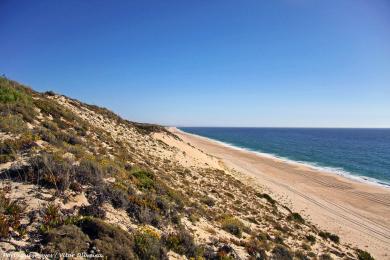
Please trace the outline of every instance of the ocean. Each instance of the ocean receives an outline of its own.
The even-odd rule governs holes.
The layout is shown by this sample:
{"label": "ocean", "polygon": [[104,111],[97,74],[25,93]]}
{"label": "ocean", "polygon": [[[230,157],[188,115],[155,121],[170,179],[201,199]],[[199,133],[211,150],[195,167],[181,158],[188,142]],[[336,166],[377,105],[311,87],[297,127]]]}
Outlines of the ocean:
{"label": "ocean", "polygon": [[339,128],[335,129],[329,128],[239,128],[217,127],[179,127],[180,130],[218,141],[230,146],[255,152],[285,160],[292,161],[305,164],[311,167],[341,175],[362,181],[375,183],[384,186],[390,187],[390,129],[343,129]]}

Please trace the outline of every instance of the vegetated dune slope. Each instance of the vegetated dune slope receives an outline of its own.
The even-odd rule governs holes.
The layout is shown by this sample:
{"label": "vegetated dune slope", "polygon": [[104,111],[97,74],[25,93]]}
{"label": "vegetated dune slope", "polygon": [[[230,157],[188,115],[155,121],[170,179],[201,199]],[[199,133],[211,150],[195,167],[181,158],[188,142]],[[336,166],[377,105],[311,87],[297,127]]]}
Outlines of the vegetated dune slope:
{"label": "vegetated dune slope", "polygon": [[350,245],[344,245],[337,235],[319,229],[262,191],[244,184],[237,177],[240,173],[230,170],[218,160],[182,140],[161,126],[135,123],[123,119],[106,109],[91,105],[51,92],[39,93],[5,78],[0,78],[1,119],[0,124],[0,168],[1,172],[0,213],[0,253],[17,253],[21,256],[63,253],[91,255],[101,254],[110,259],[265,259],[370,259],[369,254]]}

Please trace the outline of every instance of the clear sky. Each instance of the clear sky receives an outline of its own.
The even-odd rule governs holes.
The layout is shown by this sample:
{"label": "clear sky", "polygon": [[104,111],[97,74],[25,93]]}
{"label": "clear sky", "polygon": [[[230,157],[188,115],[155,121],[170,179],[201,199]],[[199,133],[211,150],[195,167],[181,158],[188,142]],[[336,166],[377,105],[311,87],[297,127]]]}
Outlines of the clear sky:
{"label": "clear sky", "polygon": [[107,107],[130,120],[182,126],[292,126],[315,127],[390,127],[390,0],[384,0],[267,0],[163,1],[96,1],[68,0],[60,1],[0,0],[0,73],[28,85],[40,91],[51,90],[91,103]]}

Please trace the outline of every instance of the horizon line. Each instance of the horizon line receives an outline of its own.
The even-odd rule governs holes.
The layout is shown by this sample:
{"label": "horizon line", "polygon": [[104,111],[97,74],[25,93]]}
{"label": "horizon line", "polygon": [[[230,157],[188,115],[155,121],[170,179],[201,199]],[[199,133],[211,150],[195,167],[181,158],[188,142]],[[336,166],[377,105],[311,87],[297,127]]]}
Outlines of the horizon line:
{"label": "horizon line", "polygon": [[390,127],[331,127],[333,126],[328,127],[324,126],[316,127],[296,126],[180,126],[174,125],[176,126],[170,125],[163,125],[166,127],[188,128],[287,128],[306,129],[382,129],[386,130],[389,129],[390,131]]}

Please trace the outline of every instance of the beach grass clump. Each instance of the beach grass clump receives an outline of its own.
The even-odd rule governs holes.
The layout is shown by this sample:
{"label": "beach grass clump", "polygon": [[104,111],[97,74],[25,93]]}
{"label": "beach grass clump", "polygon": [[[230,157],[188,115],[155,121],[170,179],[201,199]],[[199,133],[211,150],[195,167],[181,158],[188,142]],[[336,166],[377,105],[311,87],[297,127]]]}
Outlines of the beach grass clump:
{"label": "beach grass clump", "polygon": [[301,215],[298,213],[295,212],[291,213],[291,214],[287,216],[287,220],[292,221],[294,221],[302,224],[306,222],[305,221]]}

